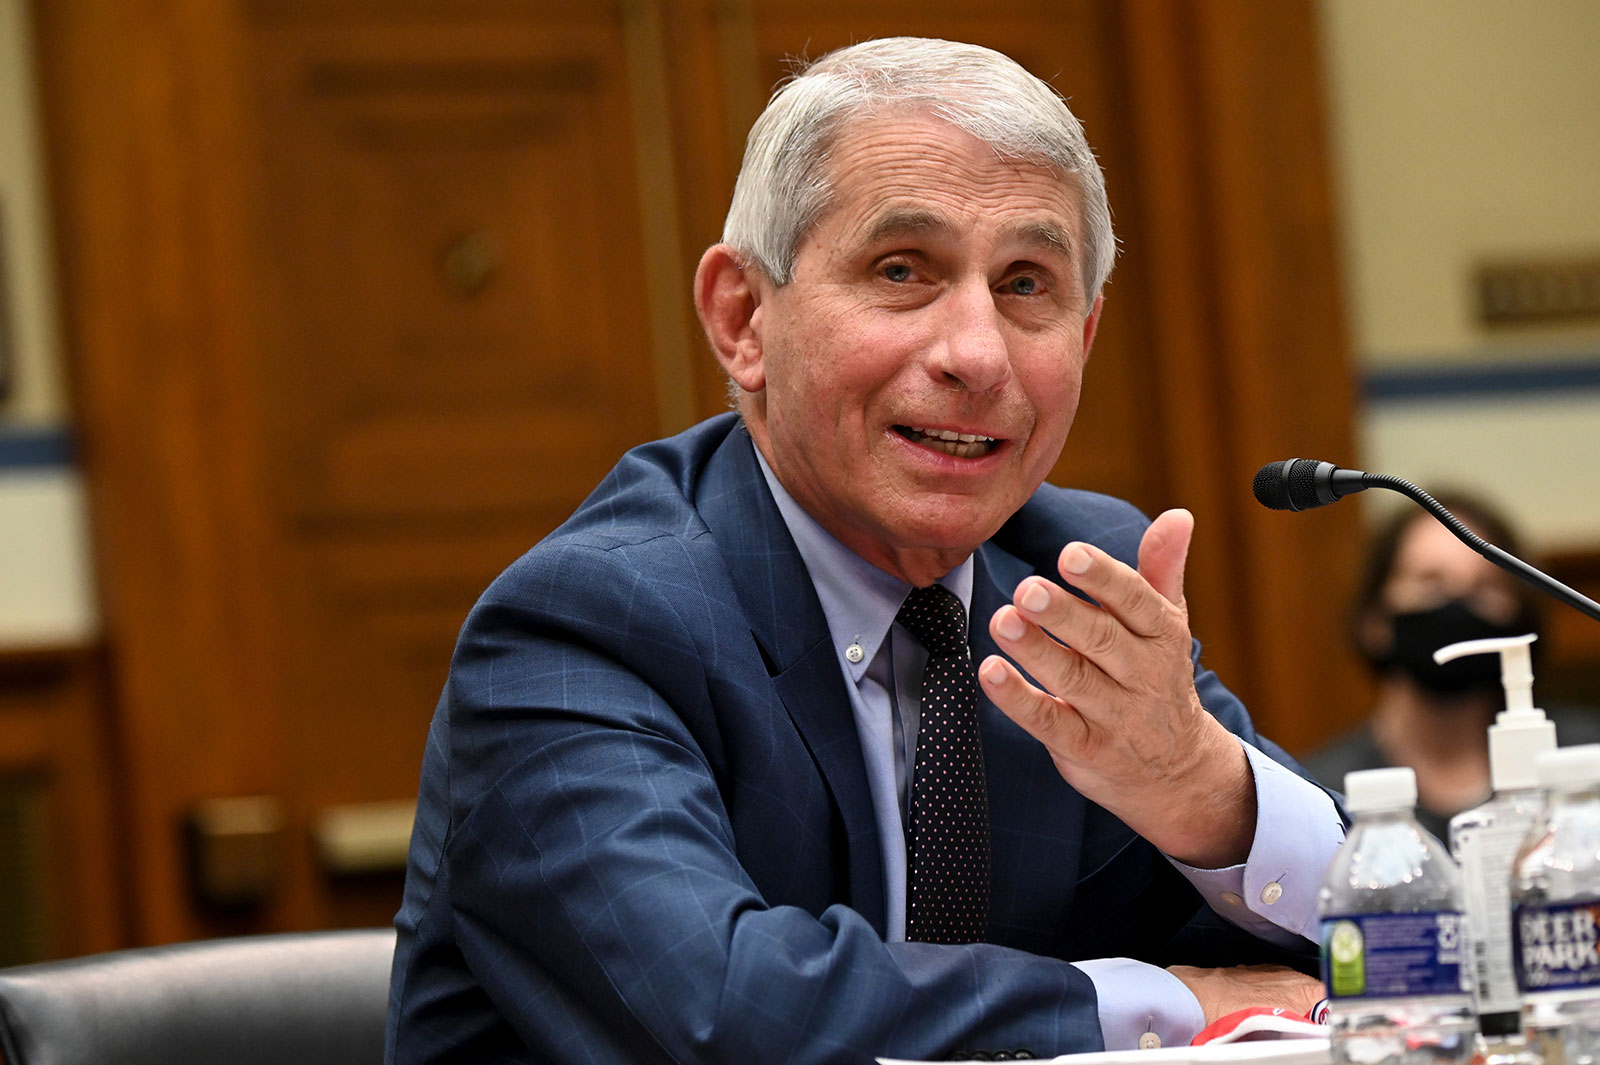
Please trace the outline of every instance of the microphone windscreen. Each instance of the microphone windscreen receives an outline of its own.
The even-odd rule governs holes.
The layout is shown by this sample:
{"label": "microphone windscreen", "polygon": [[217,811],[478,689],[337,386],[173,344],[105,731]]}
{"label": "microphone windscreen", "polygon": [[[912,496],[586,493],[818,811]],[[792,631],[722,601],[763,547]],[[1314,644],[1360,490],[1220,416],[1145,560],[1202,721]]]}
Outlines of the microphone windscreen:
{"label": "microphone windscreen", "polygon": [[1302,460],[1291,459],[1269,463],[1259,469],[1253,480],[1252,490],[1257,501],[1267,508],[1277,510],[1293,510],[1298,509],[1292,501],[1288,478],[1289,467]]}
{"label": "microphone windscreen", "polygon": [[1285,475],[1289,506],[1296,510],[1308,509],[1332,503],[1338,498],[1331,490],[1330,477],[1335,468],[1332,464],[1309,459],[1296,459],[1289,463]]}

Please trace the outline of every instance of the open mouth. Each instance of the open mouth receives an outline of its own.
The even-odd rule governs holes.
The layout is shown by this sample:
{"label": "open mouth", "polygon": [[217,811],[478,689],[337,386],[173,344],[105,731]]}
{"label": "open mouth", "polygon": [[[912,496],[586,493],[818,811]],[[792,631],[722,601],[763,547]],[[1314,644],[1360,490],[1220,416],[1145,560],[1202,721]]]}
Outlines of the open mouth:
{"label": "open mouth", "polygon": [[973,434],[917,427],[895,426],[896,431],[912,442],[957,458],[975,458],[989,454],[1000,442],[994,438]]}

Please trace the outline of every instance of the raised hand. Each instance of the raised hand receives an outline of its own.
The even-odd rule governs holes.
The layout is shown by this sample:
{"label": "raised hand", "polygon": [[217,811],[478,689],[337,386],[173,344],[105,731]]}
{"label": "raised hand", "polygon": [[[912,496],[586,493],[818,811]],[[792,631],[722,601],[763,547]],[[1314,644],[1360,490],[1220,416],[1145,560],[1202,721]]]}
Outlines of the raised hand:
{"label": "raised hand", "polygon": [[989,627],[998,644],[1017,664],[992,655],[978,669],[983,689],[999,708],[1046,746],[1063,777],[1088,798],[1107,808],[1164,852],[1191,865],[1213,868],[1239,863],[1247,856],[1255,827],[1254,786],[1241,743],[1204,709],[1195,690],[1183,576],[1194,520],[1187,510],[1170,510],[1156,517],[1140,543],[1138,571],[1086,543],[1069,543],[1059,555],[1061,578],[1095,601],[1088,603],[1051,582],[1030,576],[1017,587],[1012,603],[995,612]]}

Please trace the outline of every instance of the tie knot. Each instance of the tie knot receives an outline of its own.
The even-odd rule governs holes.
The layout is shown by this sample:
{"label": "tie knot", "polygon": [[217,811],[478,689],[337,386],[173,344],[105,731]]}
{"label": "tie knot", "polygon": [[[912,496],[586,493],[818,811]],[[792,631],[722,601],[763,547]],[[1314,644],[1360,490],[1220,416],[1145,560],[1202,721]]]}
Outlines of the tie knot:
{"label": "tie knot", "polygon": [[896,619],[911,632],[931,655],[954,655],[967,653],[967,626],[966,611],[959,597],[942,586],[935,584],[927,587],[913,588],[900,609]]}

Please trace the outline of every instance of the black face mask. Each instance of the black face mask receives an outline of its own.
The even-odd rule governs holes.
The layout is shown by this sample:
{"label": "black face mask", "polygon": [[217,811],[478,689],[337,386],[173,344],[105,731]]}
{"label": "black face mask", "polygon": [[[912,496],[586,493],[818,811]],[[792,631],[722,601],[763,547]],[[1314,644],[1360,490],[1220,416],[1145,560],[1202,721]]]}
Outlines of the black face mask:
{"label": "black face mask", "polygon": [[1516,636],[1532,631],[1531,621],[1522,615],[1505,625],[1486,620],[1462,600],[1449,600],[1430,609],[1392,615],[1393,643],[1389,653],[1376,663],[1382,669],[1397,669],[1426,691],[1443,697],[1473,692],[1498,691],[1500,687],[1500,660],[1498,655],[1471,655],[1443,665],[1434,662],[1433,653],[1440,648],[1462,641]]}

